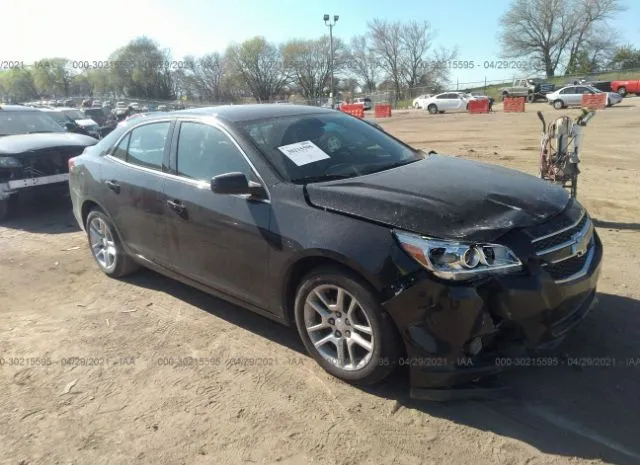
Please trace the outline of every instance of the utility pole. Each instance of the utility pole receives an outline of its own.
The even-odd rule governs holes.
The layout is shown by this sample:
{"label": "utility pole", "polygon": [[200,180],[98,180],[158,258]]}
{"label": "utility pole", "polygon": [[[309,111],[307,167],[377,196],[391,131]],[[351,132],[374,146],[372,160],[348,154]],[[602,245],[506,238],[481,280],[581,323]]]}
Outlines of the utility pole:
{"label": "utility pole", "polygon": [[324,14],[323,20],[324,18],[325,25],[329,27],[330,35],[330,92],[331,106],[333,109],[334,101],[334,52],[333,45],[332,30],[339,18],[338,14],[333,16],[333,24],[330,20],[330,14]]}

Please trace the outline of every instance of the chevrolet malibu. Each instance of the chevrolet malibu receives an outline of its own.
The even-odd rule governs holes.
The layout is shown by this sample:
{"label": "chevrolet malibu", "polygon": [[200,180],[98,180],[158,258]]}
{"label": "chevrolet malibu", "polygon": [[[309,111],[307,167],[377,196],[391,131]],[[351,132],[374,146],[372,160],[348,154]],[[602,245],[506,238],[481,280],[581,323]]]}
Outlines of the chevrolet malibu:
{"label": "chevrolet malibu", "polygon": [[554,347],[593,307],[602,254],[602,245],[586,210],[561,188],[526,174],[496,166],[416,150],[371,124],[335,110],[293,105],[241,105],[144,115],[123,125],[70,161],[70,188],[75,218],[88,235],[89,247],[99,268],[110,277],[121,278],[142,265],[297,329],[307,351],[329,373],[353,384],[370,384],[384,380],[398,365],[408,365],[413,397],[477,386],[476,381],[496,373],[509,364],[496,363],[496,358]]}

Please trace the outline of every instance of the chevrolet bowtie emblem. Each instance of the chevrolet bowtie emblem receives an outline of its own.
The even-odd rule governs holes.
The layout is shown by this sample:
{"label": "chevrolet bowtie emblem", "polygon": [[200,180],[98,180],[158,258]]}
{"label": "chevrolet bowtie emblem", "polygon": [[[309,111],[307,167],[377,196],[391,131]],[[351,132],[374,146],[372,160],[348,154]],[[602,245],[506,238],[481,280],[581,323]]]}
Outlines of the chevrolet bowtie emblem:
{"label": "chevrolet bowtie emblem", "polygon": [[587,251],[588,242],[586,236],[581,236],[577,235],[573,237],[574,241],[571,247],[572,254],[578,257],[584,256]]}

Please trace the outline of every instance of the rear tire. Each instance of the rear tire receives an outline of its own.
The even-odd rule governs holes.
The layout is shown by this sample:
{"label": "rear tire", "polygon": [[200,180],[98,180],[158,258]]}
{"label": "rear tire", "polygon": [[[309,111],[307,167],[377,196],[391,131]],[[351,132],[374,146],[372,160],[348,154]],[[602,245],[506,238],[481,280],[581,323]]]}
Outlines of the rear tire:
{"label": "rear tire", "polygon": [[103,272],[110,277],[115,278],[123,277],[139,269],[140,266],[125,252],[116,230],[112,222],[108,216],[99,209],[95,208],[87,216],[85,227],[90,249],[95,261]]}
{"label": "rear tire", "polygon": [[627,93],[627,91],[625,87],[620,87],[617,92],[622,98],[626,97]]}
{"label": "rear tire", "polygon": [[563,109],[565,105],[564,104],[562,100],[555,100],[553,103],[553,107],[557,110]]}
{"label": "rear tire", "polygon": [[5,220],[9,217],[10,210],[9,205],[9,200],[10,199],[6,198],[2,200],[0,200],[0,222],[1,222]]}
{"label": "rear tire", "polygon": [[323,369],[334,376],[347,382],[360,385],[370,385],[381,381],[392,373],[396,367],[401,351],[400,342],[396,328],[390,317],[384,310],[370,287],[359,277],[353,273],[338,267],[328,266],[315,269],[305,276],[297,291],[294,308],[296,327],[303,343],[309,353]]}
{"label": "rear tire", "polygon": [[529,103],[533,103],[535,100],[535,95],[533,94],[528,94],[526,100]]}
{"label": "rear tire", "polygon": [[438,113],[438,109],[436,105],[434,104],[430,104],[427,109],[430,114],[436,114]]}

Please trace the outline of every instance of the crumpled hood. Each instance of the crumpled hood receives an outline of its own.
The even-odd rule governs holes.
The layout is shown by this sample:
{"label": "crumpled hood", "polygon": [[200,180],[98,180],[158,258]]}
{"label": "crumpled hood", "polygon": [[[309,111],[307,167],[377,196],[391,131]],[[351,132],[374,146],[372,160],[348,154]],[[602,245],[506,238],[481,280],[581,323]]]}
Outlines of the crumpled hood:
{"label": "crumpled hood", "polygon": [[86,127],[97,126],[98,124],[92,119],[82,119],[78,120],[75,120],[76,124],[84,128]]}
{"label": "crumpled hood", "polygon": [[0,154],[7,155],[16,155],[48,148],[63,147],[84,147],[96,144],[98,140],[92,137],[80,134],[61,132],[59,133],[49,133],[27,134],[13,135],[0,137]]}
{"label": "crumpled hood", "polygon": [[538,224],[559,213],[567,206],[570,197],[564,189],[530,175],[502,167],[458,158],[430,155],[426,159],[396,168],[351,179],[307,184],[306,189],[309,201],[314,206],[358,217],[401,229],[433,237],[489,242],[496,239],[511,229]]}

